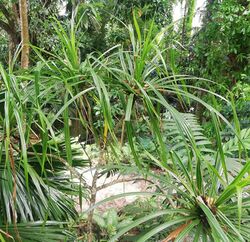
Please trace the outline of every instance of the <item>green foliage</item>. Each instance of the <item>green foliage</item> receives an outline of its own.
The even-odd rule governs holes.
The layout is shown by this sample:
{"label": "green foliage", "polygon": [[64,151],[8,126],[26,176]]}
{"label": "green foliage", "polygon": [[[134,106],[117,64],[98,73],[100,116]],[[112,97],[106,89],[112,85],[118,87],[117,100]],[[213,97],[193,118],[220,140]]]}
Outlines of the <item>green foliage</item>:
{"label": "green foliage", "polygon": [[152,0],[154,1],[146,0],[141,1],[137,0],[130,1],[128,0],[118,0],[117,5],[115,11],[115,15],[119,17],[123,22],[127,23],[132,22],[132,14],[133,12],[142,19],[142,21],[146,22],[149,20],[155,19],[156,23],[160,25],[161,26],[165,26],[171,22],[171,12],[172,6],[171,1],[167,0]]}
{"label": "green foliage", "polygon": [[[205,241],[209,239],[228,241],[233,241],[237,239],[241,241],[245,241],[249,239],[249,234],[245,229],[249,227],[248,215],[249,203],[249,190],[248,192],[249,178],[248,174],[250,162],[241,160],[239,163],[238,158],[234,158],[237,150],[239,153],[239,145],[238,138],[237,137],[222,145],[226,158],[228,175],[231,177],[228,183],[223,176],[221,162],[218,158],[219,150],[210,151],[209,153],[202,152],[202,145],[201,148],[200,157],[196,157],[190,147],[186,147],[188,156],[183,157],[183,153],[178,150],[172,152],[168,162],[168,167],[165,166],[165,162],[157,159],[148,153],[149,157],[165,172],[157,172],[141,169],[137,170],[133,167],[133,172],[144,174],[147,178],[157,185],[155,194],[147,201],[146,198],[141,203],[130,205],[122,211],[134,220],[126,227],[120,229],[113,237],[110,241],[122,240],[151,241],[166,238],[178,239],[187,237],[196,241]],[[249,130],[242,130],[241,135],[241,150],[245,149],[250,151],[249,144]],[[131,167],[123,165],[119,167],[121,173],[131,172]],[[123,196],[121,193],[121,196],[116,196],[105,199],[104,203]],[[246,164],[242,167],[240,162]],[[202,180],[197,184],[198,178]],[[214,149],[218,149],[217,145]]]}
{"label": "green foliage", "polygon": [[52,222],[36,221],[38,222],[23,223],[16,225],[9,225],[8,228],[7,232],[2,233],[6,228],[5,226],[1,226],[0,229],[0,236],[1,242],[10,241],[20,241],[21,238],[23,240],[21,241],[34,242],[44,242],[42,241],[55,242],[59,240],[57,239],[63,240],[67,237],[70,239],[75,239],[73,238],[75,237],[68,233],[68,234],[64,231],[63,227],[65,224],[61,222]]}
{"label": "green foliage", "polygon": [[211,146],[211,142],[205,137],[203,128],[199,125],[197,118],[193,114],[189,113],[182,113],[184,114],[179,114],[181,115],[183,120],[185,120],[187,127],[192,133],[193,137],[193,144],[189,141],[187,136],[182,134],[179,130],[174,121],[167,113],[163,123],[164,127],[165,141],[169,146],[171,151],[177,152],[181,156],[187,157],[188,155],[186,152],[186,148],[189,147],[192,149],[191,147],[195,144],[196,147],[199,148],[200,152],[205,152],[203,153],[211,152],[211,148],[208,147],[212,147]]}
{"label": "green foliage", "polygon": [[[59,41],[53,30],[52,17],[58,17],[59,15],[59,11],[60,1],[45,1],[45,2],[37,0],[32,0],[30,4],[29,5],[29,24],[30,38],[30,42],[34,45],[44,49],[48,51],[53,51],[57,50],[58,52],[58,41]],[[65,17],[64,21],[67,25],[67,20]]]}
{"label": "green foliage", "polygon": [[[5,34],[1,29],[0,31],[1,34],[0,37],[1,35],[0,40],[0,50],[2,54],[1,55],[0,62],[2,63],[6,63],[9,61],[5,58],[7,58],[8,46],[8,42]],[[5,53],[7,54],[4,54]]]}
{"label": "green foliage", "polygon": [[[217,85],[206,86],[206,88],[214,91],[230,100],[234,99],[237,114],[242,128],[248,128],[249,122],[248,111],[248,101],[249,93],[248,91],[250,70],[249,65],[249,50],[250,46],[249,21],[249,1],[211,1],[207,3],[207,7],[203,16],[203,24],[201,28],[195,32],[189,45],[185,45],[186,50],[177,50],[176,61],[178,67],[178,71],[213,80]],[[234,124],[234,118],[233,111],[230,105],[226,105],[219,100],[215,101],[210,95],[206,95],[202,90],[194,90],[191,92],[198,96],[215,107],[228,119],[230,123]],[[213,136],[214,131],[211,124],[209,114],[202,106],[192,103],[195,113],[204,124],[205,132]],[[226,139],[234,135],[228,128],[224,126],[224,133],[223,135]],[[204,82],[197,82],[192,84],[198,87],[204,88]]]}
{"label": "green foliage", "polygon": [[[234,151],[239,151],[238,137],[234,137],[233,139],[231,138],[228,142],[223,145],[224,152],[232,155]],[[245,129],[241,130],[239,137],[244,146],[244,147],[246,150],[250,150],[250,129]]]}
{"label": "green foliage", "polygon": [[[57,70],[52,66],[40,64],[39,62],[37,67],[24,73],[15,72],[10,68],[8,74],[1,65],[0,68],[2,86],[0,103],[3,111],[0,115],[0,135],[1,139],[0,146],[1,155],[0,159],[1,165],[1,204],[0,202],[1,215],[0,219],[1,227],[8,228],[14,227],[12,231],[14,237],[18,236],[16,228],[20,226],[20,235],[23,240],[26,240],[29,229],[29,222],[36,227],[44,225],[44,231],[48,230],[48,241],[54,241],[59,230],[64,231],[69,220],[76,217],[75,204],[73,198],[69,195],[76,195],[79,190],[78,186],[73,184],[69,172],[74,173],[73,165],[86,165],[86,161],[82,160],[77,163],[75,156],[79,156],[79,152],[73,149],[71,143],[71,138],[68,133],[69,127],[69,117],[65,116],[68,105],[74,102],[76,98],[65,99],[63,95],[68,93],[70,95],[75,83],[72,79],[73,68],[78,64],[74,54],[73,37],[70,45],[65,39],[65,54],[69,54],[72,61],[69,65],[70,76],[64,76],[64,80],[51,74]],[[45,227],[46,223],[33,223],[38,221],[48,221],[48,224],[52,223],[51,232],[54,231],[54,235],[49,235],[50,227]],[[62,131],[64,125],[64,130],[63,143],[57,140],[59,135]],[[43,241],[43,237],[37,237],[35,241]],[[80,92],[82,95],[92,88],[90,88]],[[60,237],[66,237],[66,233],[62,232]],[[65,225],[60,222],[67,222]],[[68,70],[64,70],[66,75]],[[63,126],[58,125],[62,122]]]}
{"label": "green foliage", "polygon": [[[0,122],[0,239],[4,241],[6,236],[25,241],[53,241],[57,239],[74,240],[68,232],[70,221],[78,221],[84,218],[76,214],[73,195],[78,195],[80,202],[89,188],[92,197],[96,187],[87,186],[74,167],[88,165],[71,136],[78,136],[87,143],[94,143],[98,150],[99,158],[105,158],[104,154],[112,151],[117,163],[126,143],[129,165],[116,165],[113,169],[141,174],[156,183],[156,190],[152,192],[145,192],[140,195],[151,195],[152,211],[145,210],[126,219],[114,210],[110,210],[103,214],[94,213],[93,218],[99,229],[109,241],[115,241],[142,224],[147,224],[129,234],[138,241],[164,239],[167,235],[178,241],[188,236],[195,241],[249,241],[249,172],[250,162],[248,158],[249,144],[249,129],[240,129],[234,104],[205,87],[213,85],[215,89],[220,86],[209,80],[177,74],[174,57],[175,52],[171,44],[164,41],[164,37],[172,34],[171,26],[165,27],[161,31],[157,31],[161,23],[160,17],[166,18],[164,6],[170,3],[165,1],[126,1],[115,6],[111,2],[107,9],[122,15],[129,24],[125,26],[101,9],[105,4],[88,3],[80,5],[78,14],[73,3],[71,10],[74,16],[69,25],[54,18],[44,22],[46,28],[54,37],[45,41],[42,34],[36,38],[48,47],[32,46],[37,64],[26,71],[15,70],[15,62],[8,70],[1,65]],[[195,115],[181,112],[173,104],[173,99],[185,110],[194,102],[206,108],[213,132],[211,140],[207,138]],[[238,38],[246,34],[246,30],[234,32],[235,36],[228,36],[224,52],[214,49],[205,58],[208,62],[217,55],[210,65],[215,65],[222,55],[228,57],[232,53],[241,55],[240,46],[236,53],[229,43],[236,43]],[[215,19],[231,20],[224,14],[220,15],[220,11],[241,14],[240,24],[245,26],[244,6],[232,9],[233,1],[216,3]],[[219,105],[226,104],[233,112],[235,129],[216,108],[219,99]],[[248,86],[238,84],[234,91],[244,102],[248,97]],[[234,138],[225,141],[221,135],[222,128],[221,119],[232,131]],[[224,24],[217,20],[218,44],[223,37],[219,34],[230,35]],[[244,54],[235,64],[243,67],[244,72],[242,77],[247,80],[246,58]],[[212,77],[219,73],[208,64],[202,75]],[[137,195],[130,193],[108,198],[88,209],[85,215],[102,203],[127,195]],[[213,106],[196,96],[199,92],[212,98]],[[43,9],[40,13],[38,7],[38,13],[31,18],[47,18],[50,13]],[[35,32],[41,27],[38,22],[31,22]],[[123,7],[131,8],[135,6],[133,13],[121,11]],[[113,36],[112,29],[113,23],[117,27]],[[111,48],[100,54],[100,50],[106,49],[110,44]],[[74,177],[80,181],[80,185],[73,182]],[[214,47],[212,40],[206,48]],[[83,233],[87,234],[91,232],[88,227]],[[86,47],[83,43],[89,43],[94,45]],[[30,233],[32,227],[34,234],[27,238]],[[153,15],[156,21],[148,21]],[[117,41],[122,45],[111,45]],[[108,27],[111,33],[104,33]],[[96,36],[90,36],[93,29]],[[94,47],[97,51],[90,54]],[[112,43],[105,43],[105,38]]]}
{"label": "green foliage", "polygon": [[116,209],[110,209],[108,210],[102,214],[98,213],[100,212],[95,212],[93,216],[93,221],[94,219],[95,226],[98,226],[98,230],[96,227],[96,237],[102,236],[100,237],[104,240],[108,240],[117,233],[118,230],[123,228],[130,224],[132,222],[132,218],[128,216],[121,215],[119,216],[115,210]]}
{"label": "green foliage", "polygon": [[196,75],[206,77],[224,84],[229,88],[233,87],[240,79],[248,82],[247,77],[250,73],[249,64],[249,52],[250,44],[249,37],[250,39],[249,16],[249,1],[236,1],[230,0],[228,1],[216,1],[208,6],[207,15],[209,15],[205,18],[203,27],[194,39],[194,45],[190,54],[192,61],[189,69]]}
{"label": "green foliage", "polygon": [[[207,156],[203,156],[200,162],[194,157],[185,164],[180,158],[176,152],[172,154],[169,168],[164,168],[164,164],[161,160],[155,162],[166,171],[167,176],[161,173],[156,175],[151,171],[144,171],[150,179],[160,182],[161,191],[166,192],[159,196],[155,195],[159,210],[145,215],[135,220],[129,225],[118,232],[110,241],[115,241],[133,228],[137,227],[140,232],[136,237],[136,241],[155,241],[157,235],[161,234],[168,239],[178,239],[188,237],[193,240],[198,241],[205,241],[208,239],[228,241],[247,241],[250,237],[247,229],[249,226],[248,216],[249,200],[249,192],[247,187],[249,186],[249,177],[247,173],[249,170],[249,161],[235,174],[238,174],[228,184],[215,169],[216,165],[216,160],[214,167]],[[159,216],[163,216],[163,219],[158,218],[158,223],[151,220]],[[211,156],[212,159],[216,159],[217,154]],[[201,178],[201,186],[196,182]],[[141,226],[142,223],[146,223],[147,227]],[[195,164],[193,168],[187,164]],[[198,166],[203,167],[197,170]],[[231,173],[231,168],[227,171]]]}

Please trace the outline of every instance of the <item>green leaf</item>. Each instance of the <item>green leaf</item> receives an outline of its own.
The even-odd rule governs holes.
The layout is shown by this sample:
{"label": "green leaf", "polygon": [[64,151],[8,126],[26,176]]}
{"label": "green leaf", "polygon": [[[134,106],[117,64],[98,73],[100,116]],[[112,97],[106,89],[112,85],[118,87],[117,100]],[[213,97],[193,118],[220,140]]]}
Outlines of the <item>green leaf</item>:
{"label": "green leaf", "polygon": [[113,209],[112,209],[107,212],[106,222],[107,220],[107,225],[113,225],[111,226],[116,227],[118,223],[118,217],[117,212]]}
{"label": "green leaf", "polygon": [[106,228],[106,223],[104,219],[98,214],[94,214],[93,217],[93,219],[97,224],[100,228]]}
{"label": "green leaf", "polygon": [[219,217],[224,223],[225,224],[231,229],[234,234],[236,234],[238,242],[239,241],[245,242],[243,241],[245,241],[240,232],[240,230],[238,230],[228,218],[220,211],[217,212]]}
{"label": "green leaf", "polygon": [[206,216],[208,222],[210,226],[222,240],[222,241],[227,242],[231,241],[229,239],[221,227],[218,221],[214,215],[211,211],[205,204],[201,197],[198,197],[197,200],[200,207],[202,209]]}
{"label": "green leaf", "polygon": [[[172,209],[170,210],[166,210],[155,212],[134,221],[128,226],[124,228],[117,232],[117,234],[111,238],[109,242],[114,242],[118,239],[124,234],[126,233],[133,228],[134,228],[143,223],[154,218],[165,215],[170,214],[175,214],[181,213],[186,214],[184,213],[189,213],[189,211],[184,209]],[[187,220],[182,218],[180,222],[184,221]],[[176,222],[177,223],[180,221]]]}
{"label": "green leaf", "polygon": [[142,242],[146,241],[153,236],[172,226],[177,224],[182,223],[194,218],[195,217],[189,216],[179,217],[175,218],[170,221],[164,223],[151,230],[144,235],[138,238],[137,242]]}
{"label": "green leaf", "polygon": [[196,225],[200,224],[200,220],[196,219],[198,220],[194,220],[192,221],[183,229],[175,240],[175,242],[179,242],[183,240],[184,238],[185,240],[185,238]]}

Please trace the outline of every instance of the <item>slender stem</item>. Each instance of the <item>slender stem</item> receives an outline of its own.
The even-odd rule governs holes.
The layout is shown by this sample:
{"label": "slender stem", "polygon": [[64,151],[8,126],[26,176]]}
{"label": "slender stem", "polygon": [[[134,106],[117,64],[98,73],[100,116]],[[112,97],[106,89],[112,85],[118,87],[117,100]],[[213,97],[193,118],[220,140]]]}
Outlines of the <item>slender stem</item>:
{"label": "slender stem", "polygon": [[[98,177],[99,173],[97,168],[94,174],[91,189],[90,203],[90,207],[94,206],[96,202],[97,184]],[[93,220],[94,210],[92,210],[88,215],[87,225],[88,235],[88,242],[92,242],[94,240],[93,229]]]}
{"label": "slender stem", "polygon": [[[113,185],[120,183],[130,182],[143,181],[150,183],[157,186],[154,182],[144,178],[121,178],[123,179],[118,179],[102,185],[96,188],[98,189],[95,190],[99,191]],[[160,191],[164,193],[165,192],[158,187]]]}

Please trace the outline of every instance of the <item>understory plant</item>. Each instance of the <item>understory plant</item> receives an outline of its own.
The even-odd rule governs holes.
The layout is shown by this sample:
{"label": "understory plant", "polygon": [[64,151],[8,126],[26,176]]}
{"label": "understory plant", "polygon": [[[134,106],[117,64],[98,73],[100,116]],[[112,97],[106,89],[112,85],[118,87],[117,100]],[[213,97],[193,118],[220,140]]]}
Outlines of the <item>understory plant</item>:
{"label": "understory plant", "polygon": [[[249,148],[250,130],[241,130],[240,137],[243,149],[239,151],[238,141],[237,137],[231,139],[225,143],[217,143],[215,147],[205,148],[209,144],[203,142],[205,145],[194,150],[189,145],[187,149],[177,129],[173,129],[176,137],[180,141],[171,149],[169,159],[165,162],[157,159],[148,153],[148,157],[158,166],[158,172],[145,168],[138,171],[155,185],[154,192],[148,192],[147,196],[151,196],[151,199],[155,200],[157,207],[152,213],[141,211],[141,215],[137,215],[128,226],[119,230],[109,241],[141,241],[156,241],[156,239],[162,239],[159,241],[182,241],[186,239],[193,241],[249,241],[249,208],[250,204],[249,187],[250,182],[249,177],[250,161],[247,157],[247,151]],[[205,139],[201,132],[202,128],[198,126],[192,130],[198,133],[201,141]],[[136,171],[128,166],[119,166],[120,171],[129,172]],[[222,168],[222,159],[224,159],[226,168]],[[189,122],[189,127],[194,127],[194,123]],[[102,202],[106,202],[117,198],[115,197]],[[132,217],[136,213],[129,212]],[[128,193],[123,196],[128,196],[133,195]],[[137,228],[137,233],[132,232]],[[219,152],[220,146],[223,151]],[[222,153],[225,157],[220,157]]]}
{"label": "understory plant", "polygon": [[[164,241],[183,240],[188,236],[195,241],[245,241],[249,239],[248,231],[249,223],[248,219],[249,199],[249,162],[247,154],[249,147],[249,130],[244,130],[240,132],[239,123],[234,107],[229,101],[207,89],[199,88],[192,84],[194,77],[174,75],[167,67],[162,56],[163,51],[159,50],[161,33],[152,37],[150,29],[142,34],[134,19],[135,30],[129,27],[131,37],[132,51],[119,50],[116,66],[107,62],[105,58],[99,64],[101,70],[111,73],[106,82],[111,86],[116,85],[124,108],[124,131],[136,164],[143,175],[145,165],[142,159],[134,128],[136,122],[144,121],[147,125],[146,131],[153,141],[156,153],[145,150],[151,163],[160,168],[160,175],[152,175],[163,187],[159,196],[165,198],[165,204],[156,212],[140,218],[118,232],[110,241],[122,241],[122,235],[127,234],[130,230],[151,219],[163,216],[164,222],[144,231],[137,237],[135,241],[146,241],[150,239],[154,240],[153,236],[161,232],[167,234]],[[182,113],[169,102],[168,95],[174,95],[185,111],[190,100],[198,102],[207,108],[210,113],[211,122],[214,128],[214,134],[212,142],[203,135],[203,129],[199,125],[194,115]],[[232,107],[236,130],[231,125],[217,110],[192,94],[192,90],[201,90],[211,96],[219,98]],[[235,133],[235,138],[224,144],[221,137],[221,121],[226,123]],[[208,80],[200,79],[206,83],[214,83]],[[147,169],[146,177],[151,168],[146,165]],[[126,167],[131,173],[132,170]]]}
{"label": "understory plant", "polygon": [[[37,47],[32,46],[40,61],[33,67],[26,71],[16,70],[11,65],[7,71],[0,65],[1,82],[0,105],[0,197],[0,239],[5,242],[10,239],[24,241],[44,241],[42,234],[46,234],[46,241],[73,240],[78,236],[68,233],[69,223],[79,218],[75,208],[76,201],[74,196],[78,196],[81,205],[83,197],[87,199],[91,207],[87,212],[88,227],[83,231],[89,242],[94,240],[93,222],[96,217],[94,212],[97,188],[96,180],[108,161],[107,156],[109,150],[119,161],[119,150],[127,143],[133,158],[128,161],[133,168],[126,167],[127,171],[135,170],[156,180],[162,192],[153,192],[155,196],[165,197],[165,201],[158,211],[136,220],[121,229],[115,228],[117,232],[109,241],[117,241],[131,229],[148,220],[162,216],[164,222],[141,235],[137,241],[146,241],[156,234],[168,229],[169,234],[165,241],[184,239],[188,234],[196,241],[235,241],[236,238],[243,242],[249,238],[248,218],[249,200],[248,192],[249,180],[249,163],[245,146],[235,114],[236,131],[234,145],[223,144],[220,134],[220,124],[221,120],[230,125],[224,117],[215,108],[193,95],[193,90],[201,90],[231,105],[226,99],[207,89],[203,89],[194,85],[197,78],[184,75],[175,75],[170,64],[165,61],[165,56],[170,56],[172,46],[164,42],[164,37],[168,32],[168,26],[155,35],[153,23],[142,32],[134,16],[134,23],[126,27],[130,36],[130,49],[117,45],[101,54],[91,53],[84,60],[80,59],[78,42],[75,37],[79,24],[72,21],[68,29],[64,29],[58,21],[54,18],[54,29],[60,41],[62,51],[58,53],[50,53]],[[198,125],[194,116],[182,113],[189,109],[191,101],[199,102],[211,112],[211,119],[216,131],[212,142],[202,136],[202,128]],[[92,187],[87,185],[74,167],[89,165],[90,160],[82,159],[86,143],[95,144],[99,151]],[[147,150],[143,150],[151,162],[149,166],[143,162],[137,137],[138,131],[151,139],[155,147],[152,154]],[[234,154],[232,164],[239,164],[239,169],[235,172],[229,165],[232,151]],[[77,136],[82,148],[74,149],[72,136]],[[160,172],[157,176],[151,170],[151,164],[159,168]],[[210,84],[216,84],[211,81],[199,79]],[[31,228],[40,232],[30,233]],[[173,100],[178,104],[179,108],[175,107]],[[78,179],[78,184],[74,183],[74,178]],[[120,110],[114,112],[114,106]],[[139,126],[136,131],[135,124]]]}
{"label": "understory plant", "polygon": [[[71,154],[71,162],[67,159],[68,153],[64,135],[55,127],[49,131],[48,124],[51,110],[48,109],[53,99],[53,94],[48,95],[53,88],[49,84],[51,80],[42,81],[37,70],[33,73],[18,74],[11,71],[7,72],[1,65],[0,69],[2,85],[0,107],[1,105],[0,120],[0,180],[1,184],[0,195],[0,227],[1,241],[45,241],[57,241],[71,235],[64,232],[68,222],[76,217],[75,203],[71,196],[79,193],[78,186],[73,183],[70,173],[72,173],[71,166],[78,165],[79,157],[81,154],[78,149],[70,148]],[[86,166],[89,161],[81,159],[80,166]],[[70,147],[73,140],[69,138]],[[45,82],[49,85],[42,86]]]}

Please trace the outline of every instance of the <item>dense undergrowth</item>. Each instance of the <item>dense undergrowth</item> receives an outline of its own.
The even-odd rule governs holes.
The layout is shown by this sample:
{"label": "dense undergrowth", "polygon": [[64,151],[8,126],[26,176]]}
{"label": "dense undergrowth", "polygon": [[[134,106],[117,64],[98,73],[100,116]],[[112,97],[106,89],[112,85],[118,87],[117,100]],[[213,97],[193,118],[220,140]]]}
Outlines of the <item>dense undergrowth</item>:
{"label": "dense undergrowth", "polygon": [[[250,162],[248,158],[250,146],[250,129],[241,129],[233,99],[228,99],[210,90],[208,86],[217,86],[213,81],[186,75],[175,74],[170,64],[164,60],[171,48],[163,40],[168,33],[169,26],[156,34],[153,22],[142,31],[134,15],[133,24],[126,26],[131,45],[127,48],[117,44],[102,54],[93,53],[80,60],[76,34],[78,25],[72,21],[69,30],[65,30],[58,21],[54,18],[54,29],[57,34],[62,50],[60,54],[48,52],[32,45],[34,53],[39,60],[35,66],[25,70],[16,69],[15,63],[8,68],[0,66],[1,80],[0,109],[0,241],[6,241],[152,241],[181,241],[187,238],[193,241],[248,241],[250,237],[249,211],[250,207],[249,187],[250,183]],[[153,183],[153,191],[144,193],[146,199],[130,205],[119,211],[111,210],[102,216],[96,210],[95,198],[96,183],[88,187],[77,168],[96,167],[95,178],[106,173],[118,172],[125,174],[136,173]],[[206,108],[212,131],[209,138],[195,115],[187,110],[198,103]],[[217,109],[217,105],[211,105],[194,94],[201,91],[215,103],[218,101],[228,107],[233,117],[233,123],[229,122]],[[90,156],[83,160],[86,144],[98,147],[94,165]],[[89,200],[90,208],[79,214],[75,208],[77,203],[81,204],[84,199]],[[226,126],[233,135],[226,139],[220,134]],[[107,202],[118,197],[114,196],[102,202]],[[195,85],[197,81],[205,86]]]}

